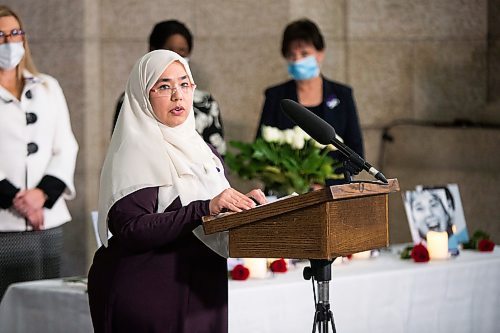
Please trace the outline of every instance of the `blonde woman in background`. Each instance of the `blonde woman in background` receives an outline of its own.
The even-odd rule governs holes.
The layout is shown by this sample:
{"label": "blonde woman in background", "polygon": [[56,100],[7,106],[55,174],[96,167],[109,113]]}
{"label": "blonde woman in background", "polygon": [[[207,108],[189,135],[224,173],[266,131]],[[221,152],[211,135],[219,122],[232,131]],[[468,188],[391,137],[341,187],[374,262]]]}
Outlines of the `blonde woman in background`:
{"label": "blonde woman in background", "polygon": [[62,225],[71,219],[64,199],[72,199],[75,195],[73,180],[78,146],[71,128],[69,114],[65,98],[57,80],[47,75],[38,73],[32,61],[26,33],[19,16],[8,7],[0,5],[0,299],[10,283],[31,280],[58,277],[59,273],[63,236]]}

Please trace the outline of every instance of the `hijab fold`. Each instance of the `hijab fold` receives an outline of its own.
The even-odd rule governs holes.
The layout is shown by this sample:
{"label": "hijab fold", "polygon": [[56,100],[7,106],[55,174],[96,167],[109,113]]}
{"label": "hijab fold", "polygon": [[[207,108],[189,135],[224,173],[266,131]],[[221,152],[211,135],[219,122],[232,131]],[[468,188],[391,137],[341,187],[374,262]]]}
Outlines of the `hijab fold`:
{"label": "hijab fold", "polygon": [[[224,175],[222,163],[195,130],[194,112],[192,106],[185,122],[175,127],[169,127],[161,123],[156,116],[149,101],[149,92],[168,66],[175,61],[180,62],[185,69],[191,83],[195,84],[191,72],[186,61],[176,53],[166,50],[155,50],[142,57],[134,66],[128,80],[123,103],[101,173],[99,199],[98,232],[103,245],[107,247],[108,233],[107,216],[112,206],[120,199],[138,190],[149,187],[159,187],[158,206],[161,214],[178,196],[184,206],[195,200],[209,200],[230,186]],[[201,225],[193,231],[197,237],[218,254],[227,257],[227,233],[205,235]]]}

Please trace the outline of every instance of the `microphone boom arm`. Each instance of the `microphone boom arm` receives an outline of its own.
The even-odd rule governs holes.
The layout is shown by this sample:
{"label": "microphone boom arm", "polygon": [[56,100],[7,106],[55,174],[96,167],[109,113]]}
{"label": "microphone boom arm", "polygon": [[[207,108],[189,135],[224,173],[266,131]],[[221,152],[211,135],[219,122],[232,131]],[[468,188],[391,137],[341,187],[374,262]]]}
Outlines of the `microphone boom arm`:
{"label": "microphone boom arm", "polygon": [[352,166],[347,165],[345,166],[348,171],[354,170],[356,175],[358,173],[364,169],[373,176],[377,179],[387,184],[388,182],[385,176],[362,158],[359,155],[346,145],[341,142],[335,137],[330,140],[333,145],[346,157],[346,164],[352,164]]}
{"label": "microphone boom arm", "polygon": [[[364,169],[377,179],[387,184],[388,182],[384,175],[372,166],[345,144],[336,139],[335,129],[323,119],[295,101],[288,99],[282,99],[280,103],[282,109],[285,114],[303,130],[318,142],[324,145],[331,143],[346,157],[345,166],[347,171],[357,174]],[[351,180],[349,175],[349,181]]]}

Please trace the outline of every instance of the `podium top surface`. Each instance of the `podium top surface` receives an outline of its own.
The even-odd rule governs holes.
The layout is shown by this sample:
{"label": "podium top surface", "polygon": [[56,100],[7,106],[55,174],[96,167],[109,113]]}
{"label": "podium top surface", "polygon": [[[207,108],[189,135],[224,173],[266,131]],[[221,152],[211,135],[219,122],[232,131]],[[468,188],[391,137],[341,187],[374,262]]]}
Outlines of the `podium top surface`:
{"label": "podium top surface", "polygon": [[252,209],[237,213],[226,213],[219,216],[207,216],[203,217],[203,225],[206,234],[224,231],[243,225],[255,222],[260,220],[317,204],[325,203],[330,201],[345,200],[366,196],[385,195],[389,193],[399,191],[399,184],[397,179],[389,179],[387,184],[376,182],[357,182],[348,184],[332,186],[319,190],[258,206]]}

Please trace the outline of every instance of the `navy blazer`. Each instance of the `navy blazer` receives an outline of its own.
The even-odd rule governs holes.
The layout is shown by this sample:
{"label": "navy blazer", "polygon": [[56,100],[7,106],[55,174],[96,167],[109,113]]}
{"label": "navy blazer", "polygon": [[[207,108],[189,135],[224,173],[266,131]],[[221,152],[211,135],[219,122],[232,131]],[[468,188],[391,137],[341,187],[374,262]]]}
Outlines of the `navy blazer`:
{"label": "navy blazer", "polygon": [[[324,115],[323,119],[333,126],[337,134],[343,139],[345,144],[364,158],[363,140],[355,104],[351,88],[345,85],[340,84],[322,77],[323,83],[323,99],[322,106]],[[297,89],[296,83],[293,79],[279,85],[268,88],[265,92],[265,101],[256,137],[261,137],[261,125],[276,127],[283,130],[292,128],[297,125],[284,114],[281,109],[280,104],[281,99],[290,99],[298,102]],[[331,154],[334,159],[343,160],[343,157],[337,150]]]}

